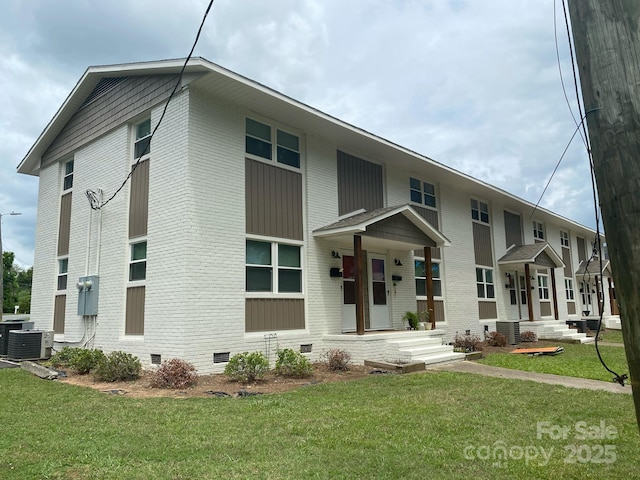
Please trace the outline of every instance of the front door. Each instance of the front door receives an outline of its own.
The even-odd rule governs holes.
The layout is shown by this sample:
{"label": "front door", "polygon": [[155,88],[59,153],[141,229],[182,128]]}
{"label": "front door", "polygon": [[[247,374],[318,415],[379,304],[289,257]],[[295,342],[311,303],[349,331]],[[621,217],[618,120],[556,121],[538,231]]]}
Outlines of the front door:
{"label": "front door", "polygon": [[[591,286],[589,282],[580,282],[580,286],[581,300],[582,309],[581,314],[584,316],[588,316],[594,314],[594,311],[592,301],[592,293]],[[597,314],[597,309],[595,311]]]}
{"label": "front door", "polygon": [[377,330],[391,328],[391,323],[389,307],[389,291],[387,287],[388,275],[386,267],[386,257],[381,255],[369,254],[369,299],[370,321],[370,330]]}

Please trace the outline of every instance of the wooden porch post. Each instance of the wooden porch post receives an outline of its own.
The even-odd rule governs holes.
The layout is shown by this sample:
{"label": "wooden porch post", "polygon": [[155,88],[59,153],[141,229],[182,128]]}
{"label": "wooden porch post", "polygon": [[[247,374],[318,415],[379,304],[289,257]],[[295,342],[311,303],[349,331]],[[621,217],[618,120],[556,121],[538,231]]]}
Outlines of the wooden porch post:
{"label": "wooden porch post", "polygon": [[427,296],[427,310],[428,312],[432,330],[436,329],[435,328],[435,311],[433,291],[432,263],[431,249],[430,247],[424,247],[425,265],[426,282]]}
{"label": "wooden porch post", "polygon": [[603,297],[601,300],[600,287],[600,278],[596,274],[595,279],[596,293],[597,297],[598,311],[599,315],[603,315]]}
{"label": "wooden porch post", "polygon": [[363,261],[362,240],[360,235],[354,235],[354,252],[355,280],[356,302],[356,331],[358,335],[364,335],[365,331],[364,304],[364,288],[365,286],[363,280]]}
{"label": "wooden porch post", "polygon": [[525,264],[525,280],[527,297],[529,321],[533,321],[534,319],[532,300],[531,289],[530,269],[529,264]]}
{"label": "wooden porch post", "polygon": [[553,294],[554,319],[559,320],[558,304],[557,295],[556,285],[555,268],[551,268],[551,279]]}

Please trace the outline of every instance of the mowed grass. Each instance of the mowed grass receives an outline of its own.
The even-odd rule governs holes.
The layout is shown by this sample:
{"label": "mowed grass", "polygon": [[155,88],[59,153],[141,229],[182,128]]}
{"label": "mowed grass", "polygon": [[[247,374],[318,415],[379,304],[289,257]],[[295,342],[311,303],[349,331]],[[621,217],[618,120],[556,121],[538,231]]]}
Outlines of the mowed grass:
{"label": "mowed grass", "polygon": [[[21,370],[0,370],[0,477],[4,479],[196,479],[230,478],[293,479],[307,478],[348,479],[381,478],[507,479],[552,478],[633,478],[637,473],[637,455],[640,443],[631,396],[448,372],[377,376],[358,381],[310,386],[293,392],[240,399],[197,398],[183,399],[134,399],[38,379]],[[601,422],[617,431],[609,438],[576,439],[578,421],[591,428],[600,428]],[[567,437],[550,436],[547,429],[538,436],[537,423],[568,429]],[[580,457],[571,453],[579,446]],[[600,452],[608,444],[606,457]],[[550,459],[542,458],[542,447]]]}
{"label": "mowed grass", "polygon": [[[564,348],[564,352],[554,356],[545,355],[531,356],[525,354],[497,353],[489,354],[479,362],[489,365],[540,373],[547,373],[566,376],[606,381],[612,381],[613,375],[604,369],[598,358],[594,344],[569,344],[557,343]],[[621,375],[629,372],[624,348],[612,346],[599,346],[600,353],[608,367]]]}
{"label": "mowed grass", "polygon": [[607,329],[606,331],[600,333],[600,340],[606,342],[618,343],[622,344],[624,343],[623,338],[622,331],[620,330]]}

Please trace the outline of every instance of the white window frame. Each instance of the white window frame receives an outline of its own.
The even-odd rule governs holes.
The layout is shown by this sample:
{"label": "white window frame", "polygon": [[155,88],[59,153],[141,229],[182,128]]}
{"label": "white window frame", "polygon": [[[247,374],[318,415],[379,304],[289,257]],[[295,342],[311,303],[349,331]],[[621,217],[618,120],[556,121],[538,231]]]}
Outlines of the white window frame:
{"label": "white window frame", "polygon": [[533,222],[533,235],[535,239],[543,240],[545,239],[544,224],[540,222],[534,221]]}
{"label": "white window frame", "polygon": [[[145,119],[135,123],[132,128],[133,128],[133,157],[135,161],[140,160],[140,161],[145,160],[149,158],[151,153],[151,147],[150,143],[144,154],[140,156],[137,155],[137,146],[148,139],[150,139],[152,131],[151,126],[151,121],[150,117],[145,118]],[[141,125],[147,122],[149,123],[149,133],[143,136],[138,137],[138,130]]]}
{"label": "white window frame", "polygon": [[[72,159],[62,163],[62,191],[65,192],[71,191],[73,187],[74,173],[74,159]],[[67,188],[66,184],[69,178],[71,183]],[[67,171],[67,166],[70,165],[72,170]]]}
{"label": "white window frame", "polygon": [[537,273],[537,284],[538,288],[539,300],[544,301],[550,300],[549,291],[549,276],[546,274]]}
{"label": "white window frame", "polygon": [[[58,268],[57,266],[56,287],[56,292],[65,292],[68,288],[68,255],[63,257],[58,257],[57,262]],[[65,282],[65,288],[63,289],[59,288],[60,282],[60,277],[66,277]],[[64,262],[65,267],[63,270],[63,263]]]}
{"label": "white window frame", "polygon": [[[148,242],[146,237],[139,237],[134,239],[130,239],[129,243],[127,269],[127,274],[128,284],[133,285],[145,285],[147,280],[148,248]],[[142,279],[131,279],[131,266],[134,264],[143,263],[144,261],[145,267],[145,277]],[[144,259],[133,259],[134,246],[142,243],[146,244],[146,253]]]}
{"label": "white window frame", "polygon": [[568,248],[570,247],[569,238],[569,233],[565,231],[560,231],[560,242],[562,247]]}
{"label": "white window frame", "polygon": [[[271,264],[267,265],[246,263],[246,242],[245,245],[245,294],[246,298],[304,298],[305,292],[305,262],[304,255],[305,251],[303,242],[294,240],[270,237],[251,236],[247,236],[245,241],[254,241],[258,242],[269,243],[271,247]],[[247,267],[270,268],[271,272],[271,291],[246,291]],[[281,270],[293,270],[300,271],[301,292],[279,292],[279,277],[278,272]],[[279,266],[279,255],[278,246],[280,245],[298,247],[300,254],[300,267]]]}
{"label": "white window frame", "polygon": [[[490,213],[489,204],[477,198],[470,198],[471,212],[471,216],[473,221],[483,224],[490,225],[491,223],[491,217]],[[486,220],[483,219],[483,214],[487,215],[486,216]],[[483,205],[487,211],[482,210]],[[479,218],[474,218],[474,214]]]}
{"label": "white window frame", "polygon": [[[259,155],[247,152],[245,141],[245,150],[244,154],[249,158],[275,165],[279,167],[297,172],[302,171],[302,140],[301,135],[295,133],[290,129],[282,127],[271,122],[266,122],[255,117],[247,116],[245,119],[245,139],[248,137],[270,144],[270,150],[271,158],[267,158]],[[246,125],[248,119],[264,126],[269,127],[270,139],[267,143],[266,139],[248,133]],[[278,161],[278,149],[281,148],[298,154],[298,166],[289,165]],[[279,143],[279,137],[278,133],[283,133],[296,138],[298,145],[298,150],[295,150],[286,145]]]}
{"label": "white window frame", "polygon": [[[409,180],[410,201],[414,204],[419,205],[423,207],[428,209],[437,210],[438,201],[437,196],[437,189],[435,184],[425,181],[416,176],[410,175]],[[414,192],[418,193],[420,197],[420,201],[416,201],[411,197]],[[432,198],[434,205],[430,205],[425,201],[425,197]],[[417,188],[411,184],[414,180],[419,183],[419,187]],[[433,193],[427,192],[427,186],[433,188]]]}
{"label": "white window frame", "polygon": [[[477,295],[478,299],[489,300],[495,300],[496,296],[495,287],[495,280],[494,269],[489,267],[483,266],[476,266],[476,279]],[[491,281],[487,280],[487,272],[491,272]],[[482,296],[478,288],[482,285]],[[489,290],[492,290],[492,294],[493,295],[489,296]],[[482,278],[478,277],[481,273]]]}
{"label": "white window frame", "polygon": [[[443,280],[442,262],[440,259],[436,260],[432,259],[432,265],[438,265],[439,278],[432,278],[432,282],[435,284],[437,282],[439,283],[439,287],[440,295],[433,295],[434,299],[443,299],[442,288],[442,278]],[[425,292],[427,292],[426,281],[426,276],[423,277],[415,276],[415,262],[423,262],[425,269],[425,276],[426,274],[426,262],[424,257],[414,257],[414,275],[415,281],[421,280],[425,280]],[[416,288],[416,298],[419,300],[425,300],[429,297],[426,295],[419,295],[417,292],[417,285]],[[437,291],[438,289],[434,287],[434,291]]]}
{"label": "white window frame", "polygon": [[573,279],[571,278],[565,278],[565,292],[567,301],[575,301],[575,291],[573,287]]}

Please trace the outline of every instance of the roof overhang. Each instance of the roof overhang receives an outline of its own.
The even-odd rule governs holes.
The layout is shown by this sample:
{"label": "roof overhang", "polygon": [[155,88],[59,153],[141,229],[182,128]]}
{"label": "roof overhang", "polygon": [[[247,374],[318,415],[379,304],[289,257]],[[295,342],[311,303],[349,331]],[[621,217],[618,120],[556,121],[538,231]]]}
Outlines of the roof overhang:
{"label": "roof overhang", "polygon": [[516,246],[512,245],[507,251],[505,255],[498,260],[498,265],[508,267],[513,270],[524,270],[524,265],[529,265],[529,268],[535,270],[553,268],[564,268],[565,265],[562,259],[546,241],[539,243]]}
{"label": "roof overhang", "polygon": [[610,261],[608,260],[603,260],[601,265],[599,259],[596,258],[589,261],[581,261],[579,265],[578,270],[575,272],[576,276],[600,275],[604,275],[611,276]]}
{"label": "roof overhang", "polygon": [[[376,247],[401,250],[418,249],[426,246],[441,247],[449,247],[450,243],[447,237],[434,227],[421,216],[409,205],[394,206],[368,211],[358,212],[329,225],[314,230],[313,236],[317,238],[326,238],[331,239],[342,245],[349,246],[353,245],[353,239],[354,235],[361,235],[364,249]],[[393,219],[407,219],[424,237],[428,237],[427,241],[423,242],[416,236],[389,235],[384,237],[374,235],[375,227],[381,225],[386,221]]]}

